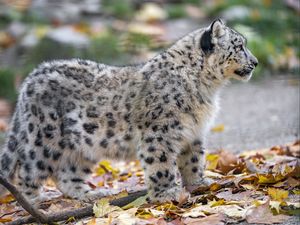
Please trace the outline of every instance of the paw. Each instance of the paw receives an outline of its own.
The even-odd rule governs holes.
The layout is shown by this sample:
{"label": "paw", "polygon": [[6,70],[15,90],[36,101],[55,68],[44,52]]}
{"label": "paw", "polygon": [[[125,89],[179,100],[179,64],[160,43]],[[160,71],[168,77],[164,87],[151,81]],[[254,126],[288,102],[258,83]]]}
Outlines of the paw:
{"label": "paw", "polygon": [[166,190],[162,190],[158,192],[152,191],[149,192],[149,196],[147,200],[148,202],[153,203],[162,203],[175,201],[180,203],[184,201],[189,197],[189,193],[179,186],[177,186]]}

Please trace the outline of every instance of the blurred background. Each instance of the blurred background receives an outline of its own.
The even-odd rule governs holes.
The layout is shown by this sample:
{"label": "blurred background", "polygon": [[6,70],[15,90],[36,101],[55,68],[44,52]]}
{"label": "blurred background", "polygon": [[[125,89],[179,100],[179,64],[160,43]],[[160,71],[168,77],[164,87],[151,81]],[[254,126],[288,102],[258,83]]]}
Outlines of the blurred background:
{"label": "blurred background", "polygon": [[143,62],[150,58],[182,36],[195,29],[206,26],[215,18],[222,18],[226,23],[244,35],[248,40],[248,47],[259,60],[259,65],[251,82],[247,83],[234,82],[226,88],[222,94],[221,110],[215,125],[210,134],[208,145],[209,149],[227,148],[237,151],[284,143],[299,139],[299,57],[300,5],[299,0],[157,0],[150,1],[141,0],[0,0],[0,142],[4,140],[4,136],[16,101],[18,88],[22,81],[34,67],[46,60],[76,58],[88,59],[114,65],[122,65]]}

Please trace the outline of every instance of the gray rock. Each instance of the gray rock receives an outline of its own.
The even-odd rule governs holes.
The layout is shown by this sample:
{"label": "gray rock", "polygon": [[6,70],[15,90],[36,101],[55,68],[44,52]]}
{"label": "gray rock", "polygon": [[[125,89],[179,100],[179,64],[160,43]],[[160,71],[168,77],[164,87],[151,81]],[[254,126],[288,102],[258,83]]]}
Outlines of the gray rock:
{"label": "gray rock", "polygon": [[61,44],[65,44],[73,46],[77,48],[85,48],[89,46],[90,42],[89,38],[87,35],[80,33],[76,31],[70,26],[62,26],[47,33],[49,34],[45,35],[51,40],[55,41]]}
{"label": "gray rock", "polygon": [[66,23],[79,22],[81,18],[81,13],[92,13],[92,14],[100,12],[101,4],[101,0],[50,0],[52,1],[44,0],[33,0],[32,5],[30,11],[32,13],[40,18],[45,18],[51,21],[58,21],[62,23]]}
{"label": "gray rock", "polygon": [[20,42],[20,47],[22,47],[26,49],[28,49],[32,48],[38,44],[39,43],[39,39],[34,32],[34,29],[31,29],[22,39]]}
{"label": "gray rock", "polygon": [[13,22],[8,26],[6,30],[8,34],[10,34],[13,38],[18,39],[24,35],[26,33],[27,27],[26,25],[20,22],[16,21],[14,22]]}

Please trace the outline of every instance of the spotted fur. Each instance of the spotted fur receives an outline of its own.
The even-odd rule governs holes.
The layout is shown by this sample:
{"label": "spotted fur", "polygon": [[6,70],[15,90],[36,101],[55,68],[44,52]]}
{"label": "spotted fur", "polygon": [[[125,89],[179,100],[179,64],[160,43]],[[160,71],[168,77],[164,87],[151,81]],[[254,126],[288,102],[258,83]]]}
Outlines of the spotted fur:
{"label": "spotted fur", "polygon": [[[56,182],[57,186],[66,196],[82,199],[91,198],[99,193],[91,189],[85,182],[93,166],[100,160],[106,158],[111,159],[130,160],[138,157],[145,171],[145,177],[151,201],[178,200],[180,192],[185,185],[196,185],[204,182],[203,169],[205,165],[204,154],[205,134],[217,110],[218,92],[230,78],[248,80],[257,63],[256,59],[245,46],[247,42],[242,35],[224,25],[222,21],[216,20],[209,27],[197,30],[184,37],[168,49],[147,62],[137,66],[119,67],[109,66],[90,61],[82,60],[56,61],[43,63],[28,76],[22,86],[14,115],[4,148],[0,153],[0,174],[14,181],[32,203],[40,202],[39,191],[45,179],[51,178]],[[177,180],[177,173],[182,175]]]}

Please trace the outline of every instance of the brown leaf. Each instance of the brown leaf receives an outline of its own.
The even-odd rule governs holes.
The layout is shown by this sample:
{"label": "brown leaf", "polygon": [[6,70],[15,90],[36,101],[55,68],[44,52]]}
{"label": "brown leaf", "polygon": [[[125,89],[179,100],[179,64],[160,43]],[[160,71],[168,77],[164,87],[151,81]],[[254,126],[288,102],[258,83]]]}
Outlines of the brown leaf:
{"label": "brown leaf", "polygon": [[232,190],[228,190],[228,191],[221,192],[217,194],[216,193],[216,197],[225,199],[227,201],[241,201],[248,200],[250,199],[252,194],[253,194],[253,191],[248,190],[246,191],[241,192],[234,194],[233,195]]}
{"label": "brown leaf", "polygon": [[289,217],[290,216],[282,215],[278,215],[274,216],[271,211],[269,207],[270,200],[267,201],[267,202],[256,207],[248,210],[246,216],[246,221],[249,223],[265,224],[284,223]]}
{"label": "brown leaf", "polygon": [[224,225],[224,216],[220,214],[215,214],[202,218],[187,218],[183,219],[184,224],[195,225],[200,225],[198,224],[205,225]]}
{"label": "brown leaf", "polygon": [[232,153],[231,152],[222,150],[219,155],[219,157],[217,169],[223,173],[223,174],[227,174],[230,171],[236,168],[238,161],[238,160],[237,156]]}

